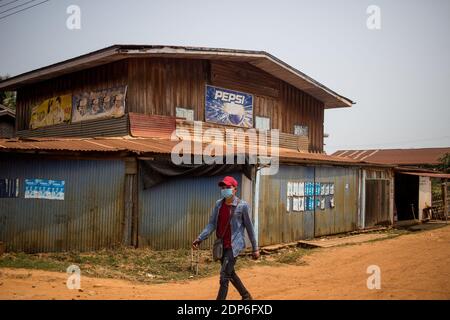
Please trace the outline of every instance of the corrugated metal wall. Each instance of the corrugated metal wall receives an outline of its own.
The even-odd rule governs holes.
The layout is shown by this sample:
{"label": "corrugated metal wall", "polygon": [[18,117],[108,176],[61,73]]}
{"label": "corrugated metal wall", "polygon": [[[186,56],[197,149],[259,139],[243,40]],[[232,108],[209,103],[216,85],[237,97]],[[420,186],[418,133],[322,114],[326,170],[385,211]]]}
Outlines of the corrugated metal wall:
{"label": "corrugated metal wall", "polygon": [[[11,158],[1,158],[0,163],[0,178],[20,178],[20,198],[0,198],[0,240],[5,242],[7,249],[12,251],[43,252],[73,250],[84,251],[110,247],[120,243],[122,235],[124,182],[125,173],[124,162],[119,160],[63,160]],[[39,178],[65,181],[65,200],[24,199],[24,178],[30,179]]]}
{"label": "corrugated metal wall", "polygon": [[[154,249],[166,249],[189,248],[192,242],[199,234],[206,225],[209,219],[211,212],[216,200],[220,198],[220,192],[217,183],[225,176],[184,178],[174,179],[145,190],[140,185],[139,205],[139,246],[142,247],[148,246]],[[241,173],[231,174],[238,182],[241,186]],[[211,235],[207,242],[205,247],[209,247],[214,239],[215,235]]]}
{"label": "corrugated metal wall", "polygon": [[[325,235],[357,230],[358,206],[358,168],[307,166],[280,166],[278,174],[271,176],[261,176],[259,210],[259,246],[283,243]],[[313,211],[293,212],[291,207],[290,212],[286,212],[287,181],[311,181],[327,183],[331,182],[335,183],[335,208],[330,208],[323,210],[317,208]]]}
{"label": "corrugated metal wall", "polygon": [[261,176],[260,182],[259,209],[258,215],[259,225],[259,246],[290,242],[301,239],[314,237],[314,218],[312,212],[286,212],[287,186],[287,181],[306,181],[314,181],[314,167],[298,166],[280,166],[279,171],[276,175],[268,176]]}
{"label": "corrugated metal wall", "polygon": [[67,123],[30,130],[24,130],[18,131],[16,135],[19,137],[87,137],[114,136],[125,136],[129,134],[129,125],[128,116],[127,114],[119,118],[105,119],[101,119],[78,122],[79,123]]}
{"label": "corrugated metal wall", "polygon": [[358,181],[359,173],[358,168],[336,167],[316,167],[315,172],[316,178],[316,182],[333,182],[335,186],[334,198],[335,204],[335,208],[328,208],[324,210],[316,209],[315,214],[315,237],[357,230],[358,214]]}

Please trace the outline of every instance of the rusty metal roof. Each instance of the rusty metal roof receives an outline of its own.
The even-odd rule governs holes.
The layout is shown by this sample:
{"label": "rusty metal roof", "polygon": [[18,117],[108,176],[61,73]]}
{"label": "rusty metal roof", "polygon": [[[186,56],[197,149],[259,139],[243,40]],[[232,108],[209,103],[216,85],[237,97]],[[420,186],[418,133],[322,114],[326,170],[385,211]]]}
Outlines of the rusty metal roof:
{"label": "rusty metal roof", "polygon": [[435,165],[439,164],[439,159],[447,153],[450,153],[450,147],[446,147],[444,148],[429,148],[407,149],[383,149],[361,150],[339,150],[332,154],[333,156],[343,158],[358,160],[370,163],[383,164],[410,165]]}
{"label": "rusty metal roof", "polygon": [[279,152],[280,162],[306,163],[311,162],[326,162],[340,164],[345,165],[343,164],[350,165],[362,165],[366,163],[357,160],[337,157],[321,153],[317,153],[301,152],[294,150],[290,149],[286,149],[280,148]]}
{"label": "rusty metal roof", "polygon": [[401,174],[413,175],[418,176],[434,178],[439,178],[450,179],[450,174],[442,173],[435,173],[417,172],[401,172]]}
{"label": "rusty metal roof", "polygon": [[22,86],[57,77],[66,74],[127,58],[140,57],[159,57],[200,59],[233,61],[246,62],[300,89],[323,102],[326,108],[351,107],[354,102],[334,91],[267,52],[261,51],[240,50],[216,48],[174,46],[148,45],[114,45],[109,47],[45,67],[12,77],[0,82],[0,90],[15,90]]}
{"label": "rusty metal roof", "polygon": [[[110,138],[106,137],[92,138],[48,138],[10,139],[0,139],[0,152],[27,152],[31,151],[42,152],[64,151],[69,152],[103,152],[107,153],[116,152],[129,152],[140,155],[147,154],[170,154],[174,147],[181,141],[174,141],[167,139],[145,138],[138,138],[127,136]],[[332,156],[326,154],[302,152],[290,149],[278,148],[279,154],[280,162],[301,163],[310,163],[312,162],[347,165],[360,165],[365,163],[357,160]],[[190,141],[192,148],[190,154],[196,154],[194,146],[195,141]],[[201,151],[205,149],[205,142],[202,146]],[[235,153],[239,150],[235,145]],[[224,148],[222,153],[226,154]],[[225,145],[219,144],[220,147]]]}
{"label": "rusty metal roof", "polygon": [[137,139],[129,137],[122,137],[118,138],[43,138],[17,139],[0,139],[0,151],[68,151],[91,152],[111,152],[126,151],[140,153],[148,152],[157,153],[169,153],[177,142],[175,141],[155,139]]}

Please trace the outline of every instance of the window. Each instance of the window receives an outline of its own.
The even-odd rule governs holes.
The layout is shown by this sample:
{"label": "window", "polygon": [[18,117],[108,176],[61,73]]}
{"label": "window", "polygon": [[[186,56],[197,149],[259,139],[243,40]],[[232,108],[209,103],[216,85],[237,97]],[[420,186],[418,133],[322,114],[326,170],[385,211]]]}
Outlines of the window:
{"label": "window", "polygon": [[17,198],[19,195],[19,179],[15,179],[1,178],[0,181],[0,198]]}
{"label": "window", "polygon": [[271,129],[270,124],[270,118],[266,117],[262,117],[256,116],[255,119],[255,128],[258,129],[263,130],[267,130],[267,131]]}
{"label": "window", "polygon": [[183,118],[189,121],[194,121],[194,112],[193,110],[188,108],[176,107],[176,117]]}
{"label": "window", "polygon": [[308,136],[308,126],[302,125],[294,125],[294,135],[303,136]]}

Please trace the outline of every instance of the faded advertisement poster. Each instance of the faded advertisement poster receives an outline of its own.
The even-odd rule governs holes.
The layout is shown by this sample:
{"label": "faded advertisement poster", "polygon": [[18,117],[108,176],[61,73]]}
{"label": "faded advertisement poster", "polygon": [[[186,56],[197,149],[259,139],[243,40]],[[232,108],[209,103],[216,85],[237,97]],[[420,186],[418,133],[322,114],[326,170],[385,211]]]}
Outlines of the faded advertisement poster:
{"label": "faded advertisement poster", "polygon": [[65,181],[61,180],[34,179],[25,179],[25,198],[43,199],[56,200],[64,200],[65,188]]}
{"label": "faded advertisement poster", "polygon": [[69,95],[64,95],[58,96],[45,100],[41,103],[33,107],[29,126],[31,130],[32,129],[58,124],[70,121],[72,108],[72,97],[69,93]]}
{"label": "faded advertisement poster", "polygon": [[72,107],[72,122],[78,122],[88,120],[103,118],[115,118],[123,116],[125,112],[125,102],[127,86],[122,86],[107,89],[82,93],[73,96]]}
{"label": "faded advertisement poster", "polygon": [[206,87],[205,102],[205,121],[226,125],[230,125],[248,128],[253,128],[253,96],[250,94],[207,85]]}

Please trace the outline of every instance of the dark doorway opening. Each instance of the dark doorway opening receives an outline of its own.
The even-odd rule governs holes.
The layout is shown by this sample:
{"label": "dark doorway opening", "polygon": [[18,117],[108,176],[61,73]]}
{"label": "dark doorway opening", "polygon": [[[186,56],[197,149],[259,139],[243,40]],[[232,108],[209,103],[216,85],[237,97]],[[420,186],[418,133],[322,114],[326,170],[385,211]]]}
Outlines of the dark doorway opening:
{"label": "dark doorway opening", "polygon": [[397,211],[397,215],[398,221],[418,219],[418,208],[419,186],[419,176],[401,174],[396,172],[395,177],[395,203]]}

